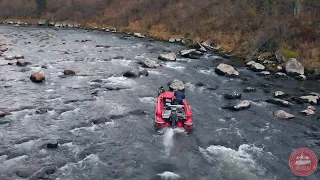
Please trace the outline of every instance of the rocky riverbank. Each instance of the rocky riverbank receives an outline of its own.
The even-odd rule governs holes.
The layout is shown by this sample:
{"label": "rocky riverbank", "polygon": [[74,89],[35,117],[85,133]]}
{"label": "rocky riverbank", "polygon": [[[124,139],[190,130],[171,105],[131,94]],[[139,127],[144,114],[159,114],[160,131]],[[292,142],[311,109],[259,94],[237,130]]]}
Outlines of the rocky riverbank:
{"label": "rocky riverbank", "polygon": [[[239,59],[243,59],[249,69],[260,73],[258,74],[267,78],[274,76],[282,78],[286,78],[289,76],[301,81],[306,80],[320,80],[320,71],[315,68],[306,68],[299,60],[295,59],[296,56],[294,52],[283,50],[273,53],[267,52],[257,55],[251,56],[247,58],[239,57],[231,56],[232,52],[223,46],[218,44],[212,40],[208,40],[203,42],[198,42],[189,38],[183,38],[157,39],[153,37],[148,37],[138,32],[130,32],[129,30],[117,29],[113,27],[102,27],[95,24],[85,24],[61,22],[48,21],[44,20],[28,20],[25,22],[17,20],[2,20],[0,24],[5,24],[12,25],[17,27],[22,26],[39,26],[59,28],[76,28],[90,30],[96,30],[114,33],[119,33],[124,34],[124,38],[132,36],[140,38],[148,38],[151,40],[156,40],[167,41],[171,43],[176,43],[184,45],[189,49],[178,53],[180,56],[192,59],[198,59],[203,53],[208,51],[213,52],[224,58]],[[159,58],[164,60],[175,61],[175,55],[171,54],[163,55],[165,54],[159,56]]]}

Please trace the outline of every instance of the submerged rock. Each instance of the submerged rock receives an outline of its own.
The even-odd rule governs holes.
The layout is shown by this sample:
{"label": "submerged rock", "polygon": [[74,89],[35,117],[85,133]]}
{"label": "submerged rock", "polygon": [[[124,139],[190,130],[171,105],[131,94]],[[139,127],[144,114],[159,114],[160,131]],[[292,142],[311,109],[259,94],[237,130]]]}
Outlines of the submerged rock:
{"label": "submerged rock", "polygon": [[30,76],[30,80],[35,83],[40,83],[44,81],[45,80],[45,76],[43,72],[37,72],[39,73],[35,73]]}
{"label": "submerged rock", "polygon": [[280,119],[290,119],[295,118],[295,116],[286,112],[282,110],[277,110],[279,111],[274,112],[274,116]]}
{"label": "submerged rock", "polygon": [[239,93],[233,92],[235,93],[229,94],[224,94],[224,98],[230,100],[236,99],[240,99],[241,98],[241,94]]}
{"label": "submerged rock", "polygon": [[1,111],[0,112],[0,117],[3,117],[7,114],[5,112]]}
{"label": "submerged rock", "polygon": [[222,107],[222,109],[226,109],[236,111],[243,110],[247,109],[251,107],[251,105],[250,101],[246,100],[243,100],[239,102],[235,105],[230,105]]}
{"label": "submerged rock", "polygon": [[278,98],[282,98],[288,96],[282,91],[275,91],[274,93],[274,97]]}
{"label": "submerged rock", "polygon": [[269,99],[265,101],[272,104],[274,104],[279,105],[284,107],[288,107],[292,105],[290,102],[280,99],[274,98],[273,99]]}
{"label": "submerged rock", "polygon": [[8,55],[6,57],[5,55],[5,60],[14,60],[16,58],[14,56]]}
{"label": "submerged rock", "polygon": [[161,54],[158,58],[159,60],[168,61],[176,61],[177,57],[175,53],[171,53],[167,54]]}
{"label": "submerged rock", "polygon": [[242,91],[246,93],[252,92],[255,92],[256,90],[256,88],[252,87],[247,87]]}
{"label": "submerged rock", "polygon": [[287,74],[292,76],[296,76],[303,75],[304,73],[304,67],[298,60],[294,58],[290,58],[286,64],[285,69]]}
{"label": "submerged rock", "polygon": [[99,118],[98,118],[90,120],[91,123],[96,124],[105,124],[107,122],[111,122],[111,120],[107,118],[103,117]]}
{"label": "submerged rock", "polygon": [[219,64],[215,70],[215,72],[219,75],[233,77],[237,77],[239,76],[239,72],[236,71],[232,66],[227,64],[222,63],[220,64]]}

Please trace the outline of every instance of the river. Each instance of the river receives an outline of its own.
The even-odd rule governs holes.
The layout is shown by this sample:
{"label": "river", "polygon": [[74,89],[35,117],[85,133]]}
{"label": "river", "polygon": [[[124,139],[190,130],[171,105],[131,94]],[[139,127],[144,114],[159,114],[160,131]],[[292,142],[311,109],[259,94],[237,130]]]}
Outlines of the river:
{"label": "river", "polygon": [[[33,64],[25,67],[19,67],[15,65],[7,65],[8,61],[0,56],[0,109],[11,113],[0,119],[0,180],[21,180],[17,172],[30,176],[45,167],[56,167],[55,171],[44,175],[47,179],[66,180],[149,180],[174,179],[197,180],[295,180],[302,179],[313,180],[320,179],[319,168],[313,175],[306,178],[300,178],[294,175],[288,165],[289,158],[294,149],[302,147],[310,148],[320,157],[320,120],[315,116],[306,116],[298,113],[309,104],[295,104],[291,107],[285,108],[264,102],[278,89],[290,94],[302,94],[301,88],[308,92],[320,92],[319,83],[315,82],[277,79],[265,79],[243,67],[237,67],[239,73],[248,77],[247,81],[215,75],[214,69],[219,63],[235,61],[221,58],[214,54],[207,53],[199,59],[178,58],[177,62],[163,62],[163,67],[148,70],[149,76],[132,79],[122,77],[122,72],[136,67],[140,68],[138,61],[148,59],[156,60],[159,54],[184,50],[183,46],[166,42],[154,41],[148,38],[125,37],[121,34],[75,29],[63,29],[28,27],[15,27],[2,25],[0,29],[0,42],[10,49],[5,54],[23,54],[25,60]],[[183,80],[186,84],[186,97],[191,106],[195,126],[192,133],[169,129],[158,133],[153,128],[155,104],[158,88],[175,78]],[[233,101],[224,99],[223,94],[235,92],[242,93],[242,99],[246,99],[252,102],[251,109],[235,112],[220,108]],[[293,114],[297,117],[289,120],[279,120],[273,116],[273,112],[281,109]],[[46,76],[46,82],[38,85],[30,81],[30,75],[41,70]],[[44,147],[47,142],[56,140],[60,143],[58,149],[48,149]],[[62,77],[64,69],[71,69],[77,72],[75,76]],[[108,122],[101,124],[91,124],[91,119],[106,118]],[[248,86],[256,87],[258,91],[251,93],[241,92]],[[37,108],[49,108],[48,113],[36,114]],[[110,88],[120,87],[120,90],[110,91]],[[206,86],[196,86],[200,82]]]}

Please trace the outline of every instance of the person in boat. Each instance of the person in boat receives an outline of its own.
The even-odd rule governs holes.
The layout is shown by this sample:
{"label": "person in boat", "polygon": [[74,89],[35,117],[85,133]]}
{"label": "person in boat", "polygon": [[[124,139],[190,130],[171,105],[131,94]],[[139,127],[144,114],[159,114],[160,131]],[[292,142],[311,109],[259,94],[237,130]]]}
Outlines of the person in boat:
{"label": "person in boat", "polygon": [[185,93],[184,92],[179,90],[175,90],[174,93],[175,98],[177,103],[181,105],[183,105],[183,99],[185,99]]}
{"label": "person in boat", "polygon": [[165,92],[165,90],[163,86],[161,86],[158,91],[158,96],[163,93]]}

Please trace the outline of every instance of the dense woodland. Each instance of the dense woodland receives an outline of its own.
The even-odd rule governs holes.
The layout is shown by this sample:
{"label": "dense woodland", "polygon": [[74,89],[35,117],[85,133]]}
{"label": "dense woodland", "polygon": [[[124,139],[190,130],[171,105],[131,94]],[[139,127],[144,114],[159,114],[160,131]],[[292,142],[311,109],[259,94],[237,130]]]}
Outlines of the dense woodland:
{"label": "dense woodland", "polygon": [[254,53],[258,53],[282,50],[290,50],[290,54],[298,54],[298,58],[307,66],[320,67],[320,0],[314,0],[205,0],[161,0],[157,1],[145,0],[0,0],[0,19],[35,19],[44,18],[48,20],[77,22],[83,24],[95,26],[104,26],[120,28],[122,30],[138,31],[151,36],[164,39],[172,37],[190,37],[199,41],[211,39],[222,45],[223,49],[227,51],[232,50],[234,55],[239,55],[246,56]]}

